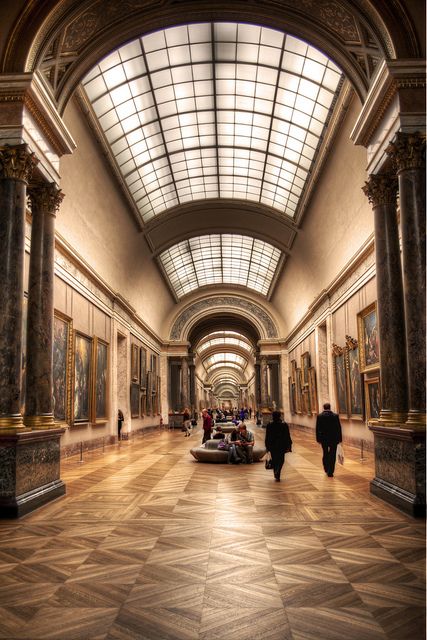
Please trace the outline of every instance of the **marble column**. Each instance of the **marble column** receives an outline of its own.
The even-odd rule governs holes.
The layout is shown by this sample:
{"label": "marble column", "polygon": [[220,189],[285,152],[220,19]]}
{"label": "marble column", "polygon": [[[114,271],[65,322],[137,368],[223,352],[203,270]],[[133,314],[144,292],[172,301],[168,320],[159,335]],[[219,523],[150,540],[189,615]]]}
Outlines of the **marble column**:
{"label": "marble column", "polygon": [[425,334],[426,318],[426,196],[425,165],[425,137],[418,133],[398,133],[395,140],[386,151],[394,162],[398,176],[402,246],[402,253],[407,357],[409,409],[407,424],[425,426],[426,420],[426,362],[425,358],[426,348]]}
{"label": "marble column", "polygon": [[21,431],[25,430],[21,413],[21,379],[22,323],[24,288],[24,253],[25,229],[26,188],[37,161],[34,155],[28,151],[27,144],[11,147],[0,147],[0,286],[2,293],[2,311],[0,315],[0,433]]}
{"label": "marble column", "polygon": [[29,278],[27,336],[26,406],[24,423],[33,429],[54,428],[53,403],[53,362],[52,358],[53,342],[53,310],[55,221],[56,213],[63,198],[62,194],[54,183],[50,184],[40,184],[30,185],[29,192],[32,208],[32,224]]}
{"label": "marble column", "polygon": [[187,357],[183,357],[182,360],[181,371],[182,369],[182,378],[181,382],[182,386],[182,408],[188,407],[189,390],[188,379],[188,362]]}
{"label": "marble column", "polygon": [[268,368],[267,361],[266,357],[261,357],[261,404],[262,408],[266,408],[267,406],[268,380]]}
{"label": "marble column", "polygon": [[396,205],[397,189],[397,178],[390,174],[371,175],[363,190],[373,207],[374,213],[378,320],[380,352],[381,386],[382,407],[380,417],[382,423],[401,423],[406,421],[408,405],[405,332],[402,277]]}

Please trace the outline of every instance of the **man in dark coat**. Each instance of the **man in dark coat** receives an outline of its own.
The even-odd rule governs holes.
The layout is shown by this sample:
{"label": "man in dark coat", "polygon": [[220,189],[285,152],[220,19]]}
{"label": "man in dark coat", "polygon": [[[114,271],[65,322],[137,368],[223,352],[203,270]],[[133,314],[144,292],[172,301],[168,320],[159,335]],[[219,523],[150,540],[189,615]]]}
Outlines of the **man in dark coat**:
{"label": "man in dark coat", "polygon": [[289,425],[281,420],[281,413],[278,411],[273,411],[272,416],[273,421],[267,424],[266,430],[265,445],[271,455],[275,480],[280,482],[280,476],[283,465],[286,452],[291,452],[292,448],[292,442],[289,431]]}
{"label": "man in dark coat", "polygon": [[316,423],[316,441],[321,444],[323,451],[323,456],[322,461],[325,472],[329,477],[333,477],[335,468],[336,452],[338,443],[342,442],[342,434],[339,416],[332,411],[329,403],[323,405],[324,411],[318,415]]}

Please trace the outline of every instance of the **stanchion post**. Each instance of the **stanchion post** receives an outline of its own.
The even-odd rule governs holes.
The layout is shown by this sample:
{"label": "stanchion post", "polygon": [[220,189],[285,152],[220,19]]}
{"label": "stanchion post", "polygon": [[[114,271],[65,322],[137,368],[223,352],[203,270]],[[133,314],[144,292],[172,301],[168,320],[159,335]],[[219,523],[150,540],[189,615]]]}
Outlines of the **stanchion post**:
{"label": "stanchion post", "polygon": [[105,436],[103,436],[102,441],[102,452],[104,455],[105,451]]}
{"label": "stanchion post", "polygon": [[364,454],[364,442],[362,438],[361,440],[361,450],[360,461],[363,462],[365,461]]}
{"label": "stanchion post", "polygon": [[78,462],[81,463],[83,463],[83,443],[81,440],[80,445],[80,458]]}

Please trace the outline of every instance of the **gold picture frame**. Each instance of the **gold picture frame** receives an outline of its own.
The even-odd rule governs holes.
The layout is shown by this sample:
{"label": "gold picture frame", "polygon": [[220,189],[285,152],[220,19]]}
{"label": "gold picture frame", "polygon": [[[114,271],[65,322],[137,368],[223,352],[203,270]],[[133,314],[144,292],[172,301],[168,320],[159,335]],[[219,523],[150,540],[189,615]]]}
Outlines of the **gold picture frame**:
{"label": "gold picture frame", "polygon": [[349,414],[348,407],[348,390],[346,368],[346,358],[345,349],[335,344],[333,346],[333,360],[334,380],[335,394],[337,406],[337,413],[342,416],[348,418]]}
{"label": "gold picture frame", "polygon": [[72,420],[72,392],[73,370],[73,326],[72,319],[68,316],[59,311],[55,310],[54,313],[52,354],[53,358],[53,392],[54,406],[53,411],[55,421],[71,424]]}
{"label": "gold picture frame", "polygon": [[366,421],[379,419],[381,408],[381,393],[380,378],[379,375],[365,378],[364,382],[365,394],[365,403]]}
{"label": "gold picture frame", "polygon": [[357,315],[358,327],[359,359],[360,367],[360,372],[364,373],[368,371],[377,370],[380,368],[379,350],[379,341],[377,319],[377,310],[376,303],[372,303]]}
{"label": "gold picture frame", "polygon": [[92,410],[92,422],[95,424],[101,424],[107,422],[109,410],[108,396],[109,382],[109,346],[107,342],[97,337],[94,337],[93,358],[93,387]]}
{"label": "gold picture frame", "polygon": [[303,386],[309,385],[309,381],[308,370],[311,365],[311,358],[310,353],[307,351],[301,355],[301,373],[302,379],[301,381]]}
{"label": "gold picture frame", "polygon": [[131,380],[133,382],[139,382],[139,348],[136,343],[131,343]]}
{"label": "gold picture frame", "polygon": [[93,348],[93,338],[78,331],[74,331],[73,368],[73,399],[72,422],[74,424],[90,423],[92,416],[92,399],[93,395],[92,390],[93,362],[92,358]]}
{"label": "gold picture frame", "polygon": [[309,392],[311,413],[318,414],[318,405],[317,388],[316,371],[314,366],[309,368],[308,372],[309,382]]}

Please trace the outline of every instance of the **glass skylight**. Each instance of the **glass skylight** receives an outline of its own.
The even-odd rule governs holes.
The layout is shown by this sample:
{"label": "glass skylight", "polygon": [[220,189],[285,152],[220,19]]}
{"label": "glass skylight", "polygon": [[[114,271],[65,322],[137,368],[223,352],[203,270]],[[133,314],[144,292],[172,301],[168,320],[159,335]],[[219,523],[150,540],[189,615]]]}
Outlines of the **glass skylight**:
{"label": "glass skylight", "polygon": [[155,32],[126,44],[102,60],[84,79],[83,86],[122,175],[144,222],[172,207],[190,201],[209,198],[237,198],[265,204],[288,216],[294,215],[339,85],[341,72],[327,57],[301,40],[272,29],[248,24],[226,23],[202,23],[176,27]]}
{"label": "glass skylight", "polygon": [[187,239],[173,246],[161,253],[159,257],[170,283],[178,298],[204,285],[223,284],[235,284],[249,287],[262,294],[267,295],[281,255],[280,250],[260,240],[235,234],[214,234]]}
{"label": "glass skylight", "polygon": [[197,351],[201,353],[210,348],[215,347],[227,345],[234,345],[243,349],[249,352],[253,349],[252,348],[251,344],[244,339],[233,337],[225,334],[221,337],[211,338],[204,341],[197,346]]}
{"label": "glass skylight", "polygon": [[247,364],[247,360],[241,356],[235,353],[230,352],[214,353],[203,361],[203,363],[206,368],[210,367],[214,364],[220,363],[224,363],[228,364],[230,363],[234,363],[238,364],[241,368],[245,368]]}
{"label": "glass skylight", "polygon": [[242,367],[238,364],[230,362],[217,362],[219,363],[212,364],[207,370],[208,375],[213,371],[218,368],[222,368],[225,370],[228,368],[238,369],[241,373],[242,371]]}

